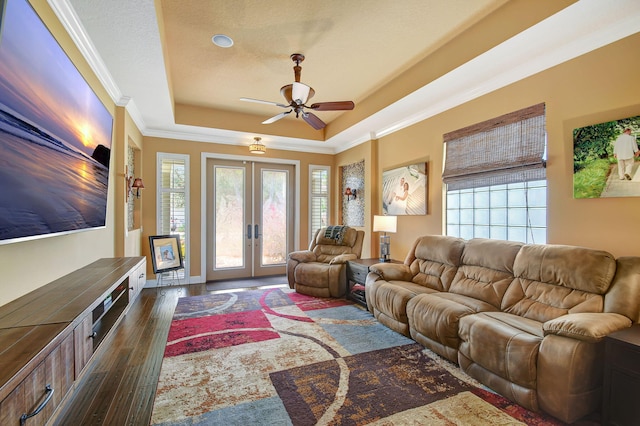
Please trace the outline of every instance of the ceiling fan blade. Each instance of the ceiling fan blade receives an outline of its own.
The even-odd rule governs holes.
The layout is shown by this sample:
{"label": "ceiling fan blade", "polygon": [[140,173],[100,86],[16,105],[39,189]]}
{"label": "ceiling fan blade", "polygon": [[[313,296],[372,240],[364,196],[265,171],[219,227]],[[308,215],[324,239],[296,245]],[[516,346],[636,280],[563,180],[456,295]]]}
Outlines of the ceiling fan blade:
{"label": "ceiling fan blade", "polygon": [[277,106],[285,108],[287,108],[290,106],[284,104],[268,101],[261,100],[249,98],[240,98],[241,101],[251,102]]}
{"label": "ceiling fan blade", "polygon": [[303,119],[310,125],[315,129],[318,130],[323,129],[326,125],[322,120],[312,113],[306,112],[302,114]]}
{"label": "ceiling fan blade", "polygon": [[324,111],[347,110],[353,110],[355,106],[354,102],[350,101],[338,101],[334,102],[330,102],[314,103],[308,108],[318,111]]}
{"label": "ceiling fan blade", "polygon": [[270,124],[283,118],[288,114],[292,112],[294,110],[289,110],[272,117],[262,122],[262,124]]}
{"label": "ceiling fan blade", "polygon": [[295,103],[300,99],[300,104],[304,105],[308,99],[312,88],[302,83],[294,82],[292,85],[292,98]]}

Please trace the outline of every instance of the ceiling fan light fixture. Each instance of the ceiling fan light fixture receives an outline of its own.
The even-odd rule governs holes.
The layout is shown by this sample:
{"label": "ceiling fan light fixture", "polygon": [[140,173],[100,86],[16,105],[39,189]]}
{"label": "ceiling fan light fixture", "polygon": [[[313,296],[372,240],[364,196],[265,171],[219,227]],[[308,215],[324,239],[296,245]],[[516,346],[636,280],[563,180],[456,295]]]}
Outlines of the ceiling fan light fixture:
{"label": "ceiling fan light fixture", "polygon": [[266,147],[264,144],[260,143],[261,139],[260,137],[254,137],[255,142],[250,145],[249,148],[250,153],[255,154],[265,154],[266,152]]}
{"label": "ceiling fan light fixture", "polygon": [[[315,103],[310,106],[305,105],[315,94],[314,89],[307,85],[300,82],[301,69],[300,64],[304,59],[304,55],[300,54],[292,54],[291,59],[295,62],[294,71],[295,81],[291,84],[286,85],[281,87],[280,92],[285,99],[287,104],[248,98],[241,98],[239,100],[273,105],[283,108],[289,108],[289,110],[267,119],[262,122],[262,124],[271,124],[281,119],[291,112],[295,112],[296,118],[302,117],[304,121],[316,130],[321,130],[327,126],[319,117],[312,113],[305,111],[306,108],[316,111],[342,111],[354,109],[355,105],[353,101],[339,101]],[[264,149],[257,151],[250,150],[255,153],[264,153]],[[257,144],[251,144],[252,147]]]}
{"label": "ceiling fan light fixture", "polygon": [[220,47],[223,48],[227,48],[232,47],[234,43],[232,39],[228,36],[223,34],[217,34],[212,37],[212,41],[215,45]]}

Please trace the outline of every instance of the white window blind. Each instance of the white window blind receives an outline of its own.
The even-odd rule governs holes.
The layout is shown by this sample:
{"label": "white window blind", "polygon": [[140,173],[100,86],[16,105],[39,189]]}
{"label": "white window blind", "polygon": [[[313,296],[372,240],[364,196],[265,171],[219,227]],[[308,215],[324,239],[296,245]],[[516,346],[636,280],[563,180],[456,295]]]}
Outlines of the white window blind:
{"label": "white window blind", "polygon": [[309,204],[309,238],[311,238],[317,229],[328,225],[329,211],[329,184],[330,168],[325,166],[310,166],[309,191],[310,197]]}

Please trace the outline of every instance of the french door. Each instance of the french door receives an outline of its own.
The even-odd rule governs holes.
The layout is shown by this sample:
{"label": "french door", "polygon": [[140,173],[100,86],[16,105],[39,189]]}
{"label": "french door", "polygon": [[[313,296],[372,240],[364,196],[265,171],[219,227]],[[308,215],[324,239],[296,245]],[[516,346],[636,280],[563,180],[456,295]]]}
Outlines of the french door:
{"label": "french door", "polygon": [[241,161],[210,159],[207,162],[207,260],[206,275],[207,281],[284,274],[286,273],[286,256],[293,246],[294,237],[293,222],[294,167],[290,165]]}

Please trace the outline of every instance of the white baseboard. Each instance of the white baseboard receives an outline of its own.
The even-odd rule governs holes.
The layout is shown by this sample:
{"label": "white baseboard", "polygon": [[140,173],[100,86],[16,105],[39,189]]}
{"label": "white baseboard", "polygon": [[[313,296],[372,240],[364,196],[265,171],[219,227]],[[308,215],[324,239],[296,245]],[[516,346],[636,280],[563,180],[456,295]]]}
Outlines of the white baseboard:
{"label": "white baseboard", "polygon": [[[199,284],[207,282],[200,276],[191,276],[188,280],[182,279],[181,280],[167,279],[163,280],[162,286],[177,285],[184,285]],[[158,279],[152,279],[145,282],[144,288],[158,288]]]}

